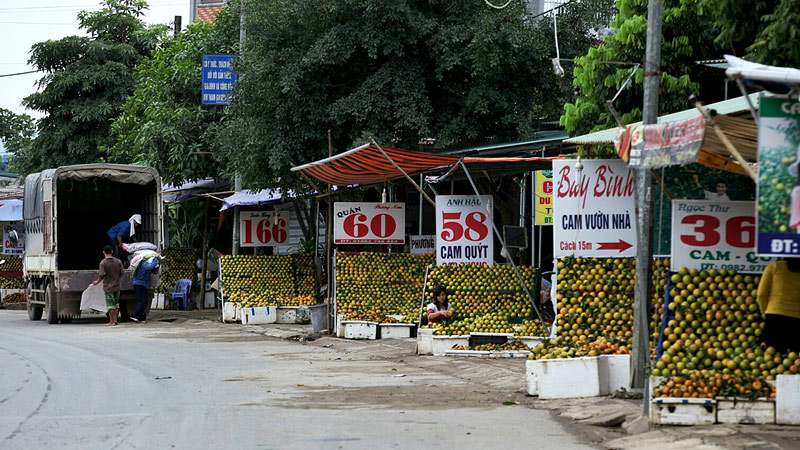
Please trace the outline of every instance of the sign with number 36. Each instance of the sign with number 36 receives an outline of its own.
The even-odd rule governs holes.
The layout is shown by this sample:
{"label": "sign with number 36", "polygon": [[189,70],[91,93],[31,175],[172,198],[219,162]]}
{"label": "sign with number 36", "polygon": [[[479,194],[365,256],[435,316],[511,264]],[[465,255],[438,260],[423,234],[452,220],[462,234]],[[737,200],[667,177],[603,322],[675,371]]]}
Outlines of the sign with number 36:
{"label": "sign with number 36", "polygon": [[436,248],[437,264],[485,264],[492,265],[494,256],[492,226],[492,196],[446,195],[436,195]]}
{"label": "sign with number 36", "polygon": [[710,269],[728,269],[740,272],[761,273],[771,259],[757,257],[755,249],[755,202],[738,201],[672,200],[672,231],[671,270],[676,271],[682,267],[705,270]]}

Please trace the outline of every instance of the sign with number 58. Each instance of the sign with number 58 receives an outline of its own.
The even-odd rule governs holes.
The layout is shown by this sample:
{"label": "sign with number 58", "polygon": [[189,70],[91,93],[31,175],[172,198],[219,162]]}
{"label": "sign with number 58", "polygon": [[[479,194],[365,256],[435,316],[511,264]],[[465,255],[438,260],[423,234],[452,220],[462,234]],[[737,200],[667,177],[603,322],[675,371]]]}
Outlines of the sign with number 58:
{"label": "sign with number 58", "polygon": [[672,233],[671,268],[674,272],[681,267],[694,268],[703,270],[714,269],[730,269],[738,272],[761,273],[771,259],[758,257],[755,250],[755,202],[741,201],[672,200]]}
{"label": "sign with number 58", "polygon": [[273,247],[285,245],[288,239],[288,218],[274,211],[242,211],[240,214],[240,223],[241,247]]}
{"label": "sign with number 58", "polygon": [[436,248],[437,264],[485,264],[492,265],[494,253],[493,248],[492,219],[492,196],[444,195],[436,195]]}

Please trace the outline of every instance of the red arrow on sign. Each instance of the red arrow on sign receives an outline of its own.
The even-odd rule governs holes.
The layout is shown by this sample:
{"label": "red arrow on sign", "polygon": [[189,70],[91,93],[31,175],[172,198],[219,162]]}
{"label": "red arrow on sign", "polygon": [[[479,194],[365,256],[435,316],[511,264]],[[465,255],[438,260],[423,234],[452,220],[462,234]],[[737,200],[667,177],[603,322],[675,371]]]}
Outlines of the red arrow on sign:
{"label": "red arrow on sign", "polygon": [[598,247],[597,250],[617,250],[621,253],[628,249],[633,245],[621,239],[617,242],[598,243]]}

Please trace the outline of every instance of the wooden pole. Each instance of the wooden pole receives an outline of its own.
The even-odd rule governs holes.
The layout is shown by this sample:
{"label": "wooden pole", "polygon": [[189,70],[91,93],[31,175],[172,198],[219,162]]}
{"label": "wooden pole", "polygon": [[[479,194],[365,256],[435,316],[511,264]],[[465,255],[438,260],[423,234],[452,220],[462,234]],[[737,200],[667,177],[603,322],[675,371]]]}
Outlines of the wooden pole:
{"label": "wooden pole", "polygon": [[712,116],[699,100],[695,100],[694,104],[697,109],[703,116],[728,151],[745,171],[752,180],[757,183],[758,179],[756,174],[752,167],[747,162],[721,129],[715,122]]}
{"label": "wooden pole", "polygon": [[374,138],[370,139],[374,146],[378,148],[378,149],[387,161],[407,179],[420,193],[431,205],[435,207],[435,203],[423,190],[399,165],[397,165],[395,161],[389,157],[381,146],[376,142]]}

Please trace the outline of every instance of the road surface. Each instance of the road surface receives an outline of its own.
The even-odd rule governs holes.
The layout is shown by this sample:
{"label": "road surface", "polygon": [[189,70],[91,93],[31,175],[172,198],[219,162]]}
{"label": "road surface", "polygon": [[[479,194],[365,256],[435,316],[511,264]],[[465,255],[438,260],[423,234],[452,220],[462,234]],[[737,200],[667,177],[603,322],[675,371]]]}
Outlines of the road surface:
{"label": "road surface", "polygon": [[[487,361],[485,376],[479,362],[452,363],[411,355],[409,343],[353,343],[325,337],[308,345],[253,333],[251,328],[182,317],[170,322],[153,320],[143,325],[126,324],[109,328],[96,321],[57,325],[28,321],[25,311],[0,311],[0,448],[5,449],[300,449],[496,449],[577,449],[592,448],[564,429],[548,412],[532,409],[503,400],[520,394],[495,387],[516,380],[516,374],[503,375],[505,369]],[[469,380],[485,377],[493,378],[486,383]],[[383,348],[393,357],[380,356]]]}

